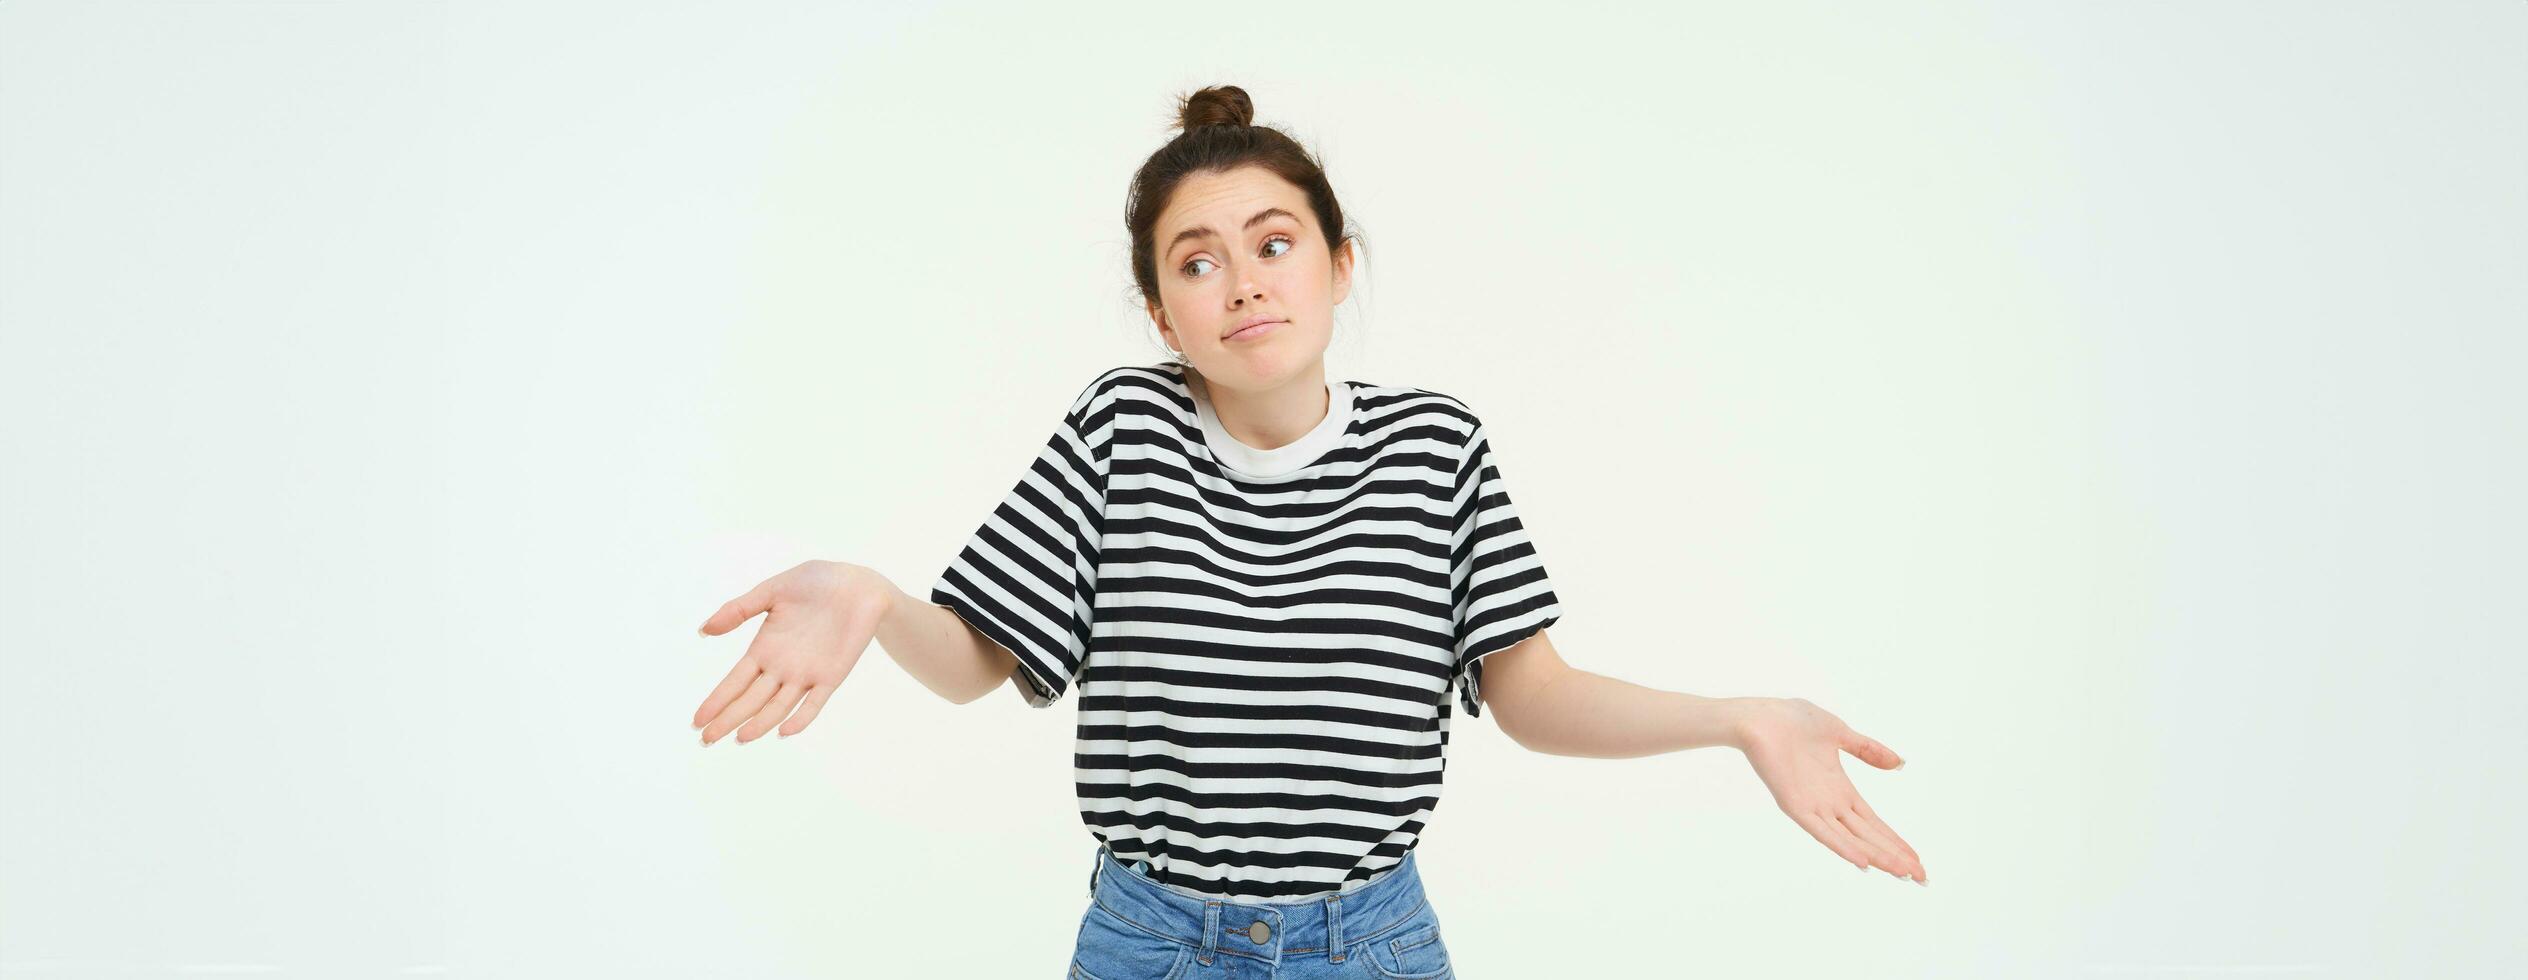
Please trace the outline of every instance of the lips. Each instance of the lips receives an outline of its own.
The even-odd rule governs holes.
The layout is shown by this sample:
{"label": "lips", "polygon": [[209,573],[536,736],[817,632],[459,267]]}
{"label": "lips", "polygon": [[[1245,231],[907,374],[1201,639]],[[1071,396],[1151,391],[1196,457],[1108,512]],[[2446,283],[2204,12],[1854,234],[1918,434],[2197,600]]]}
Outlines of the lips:
{"label": "lips", "polygon": [[1287,322],[1277,317],[1258,315],[1242,321],[1222,338],[1225,342],[1248,339],[1267,333],[1273,327]]}

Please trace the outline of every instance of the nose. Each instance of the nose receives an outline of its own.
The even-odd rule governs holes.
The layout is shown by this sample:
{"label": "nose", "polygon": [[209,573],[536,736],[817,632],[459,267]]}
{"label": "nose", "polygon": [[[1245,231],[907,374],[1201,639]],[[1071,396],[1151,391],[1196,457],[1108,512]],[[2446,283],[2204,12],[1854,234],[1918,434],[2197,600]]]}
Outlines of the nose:
{"label": "nose", "polygon": [[1238,309],[1250,300],[1262,300],[1264,291],[1254,273],[1260,270],[1260,263],[1233,256],[1229,260],[1238,285],[1230,300],[1233,309]]}

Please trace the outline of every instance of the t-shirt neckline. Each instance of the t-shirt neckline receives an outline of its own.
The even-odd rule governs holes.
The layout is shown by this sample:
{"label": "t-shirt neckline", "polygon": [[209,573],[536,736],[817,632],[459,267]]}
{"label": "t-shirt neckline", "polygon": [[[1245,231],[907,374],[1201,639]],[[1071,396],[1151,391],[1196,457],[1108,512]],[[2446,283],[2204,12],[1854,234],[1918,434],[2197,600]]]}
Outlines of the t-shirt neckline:
{"label": "t-shirt neckline", "polygon": [[1328,396],[1327,415],[1312,429],[1287,445],[1267,450],[1247,445],[1227,433],[1214,411],[1199,374],[1186,371],[1187,386],[1195,405],[1206,445],[1217,464],[1242,476],[1261,478],[1287,477],[1312,464],[1340,443],[1351,419],[1353,397],[1349,383],[1330,379],[1326,382]]}

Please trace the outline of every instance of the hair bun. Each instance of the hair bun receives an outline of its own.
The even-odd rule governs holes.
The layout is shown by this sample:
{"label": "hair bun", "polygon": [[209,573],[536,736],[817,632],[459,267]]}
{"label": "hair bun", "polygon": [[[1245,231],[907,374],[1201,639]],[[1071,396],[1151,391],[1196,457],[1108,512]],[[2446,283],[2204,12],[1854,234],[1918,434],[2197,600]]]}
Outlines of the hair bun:
{"label": "hair bun", "polygon": [[1253,120],[1253,104],[1247,93],[1237,86],[1225,85],[1203,88],[1183,98],[1180,103],[1178,127],[1188,132],[1198,127],[1213,125],[1248,126]]}

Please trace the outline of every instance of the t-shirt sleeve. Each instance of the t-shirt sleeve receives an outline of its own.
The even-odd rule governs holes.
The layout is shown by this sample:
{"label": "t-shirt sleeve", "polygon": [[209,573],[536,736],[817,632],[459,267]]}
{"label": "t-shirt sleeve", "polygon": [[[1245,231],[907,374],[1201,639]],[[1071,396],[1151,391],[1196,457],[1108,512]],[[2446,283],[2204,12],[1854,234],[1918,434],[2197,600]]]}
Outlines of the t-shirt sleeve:
{"label": "t-shirt sleeve", "polygon": [[1083,390],[1011,491],[999,502],[935,581],[928,601],[947,608],[1013,654],[1017,662],[1009,681],[1031,707],[1048,707],[1060,699],[1082,673],[1091,636],[1107,464],[1106,438],[1112,427],[1111,403],[1099,394],[1100,383]]}
{"label": "t-shirt sleeve", "polygon": [[1471,432],[1455,480],[1456,527],[1452,538],[1451,584],[1455,601],[1455,664],[1451,675],[1467,715],[1480,717],[1482,656],[1510,647],[1558,621],[1561,610],[1546,571],[1515,510],[1482,425],[1478,422]]}

